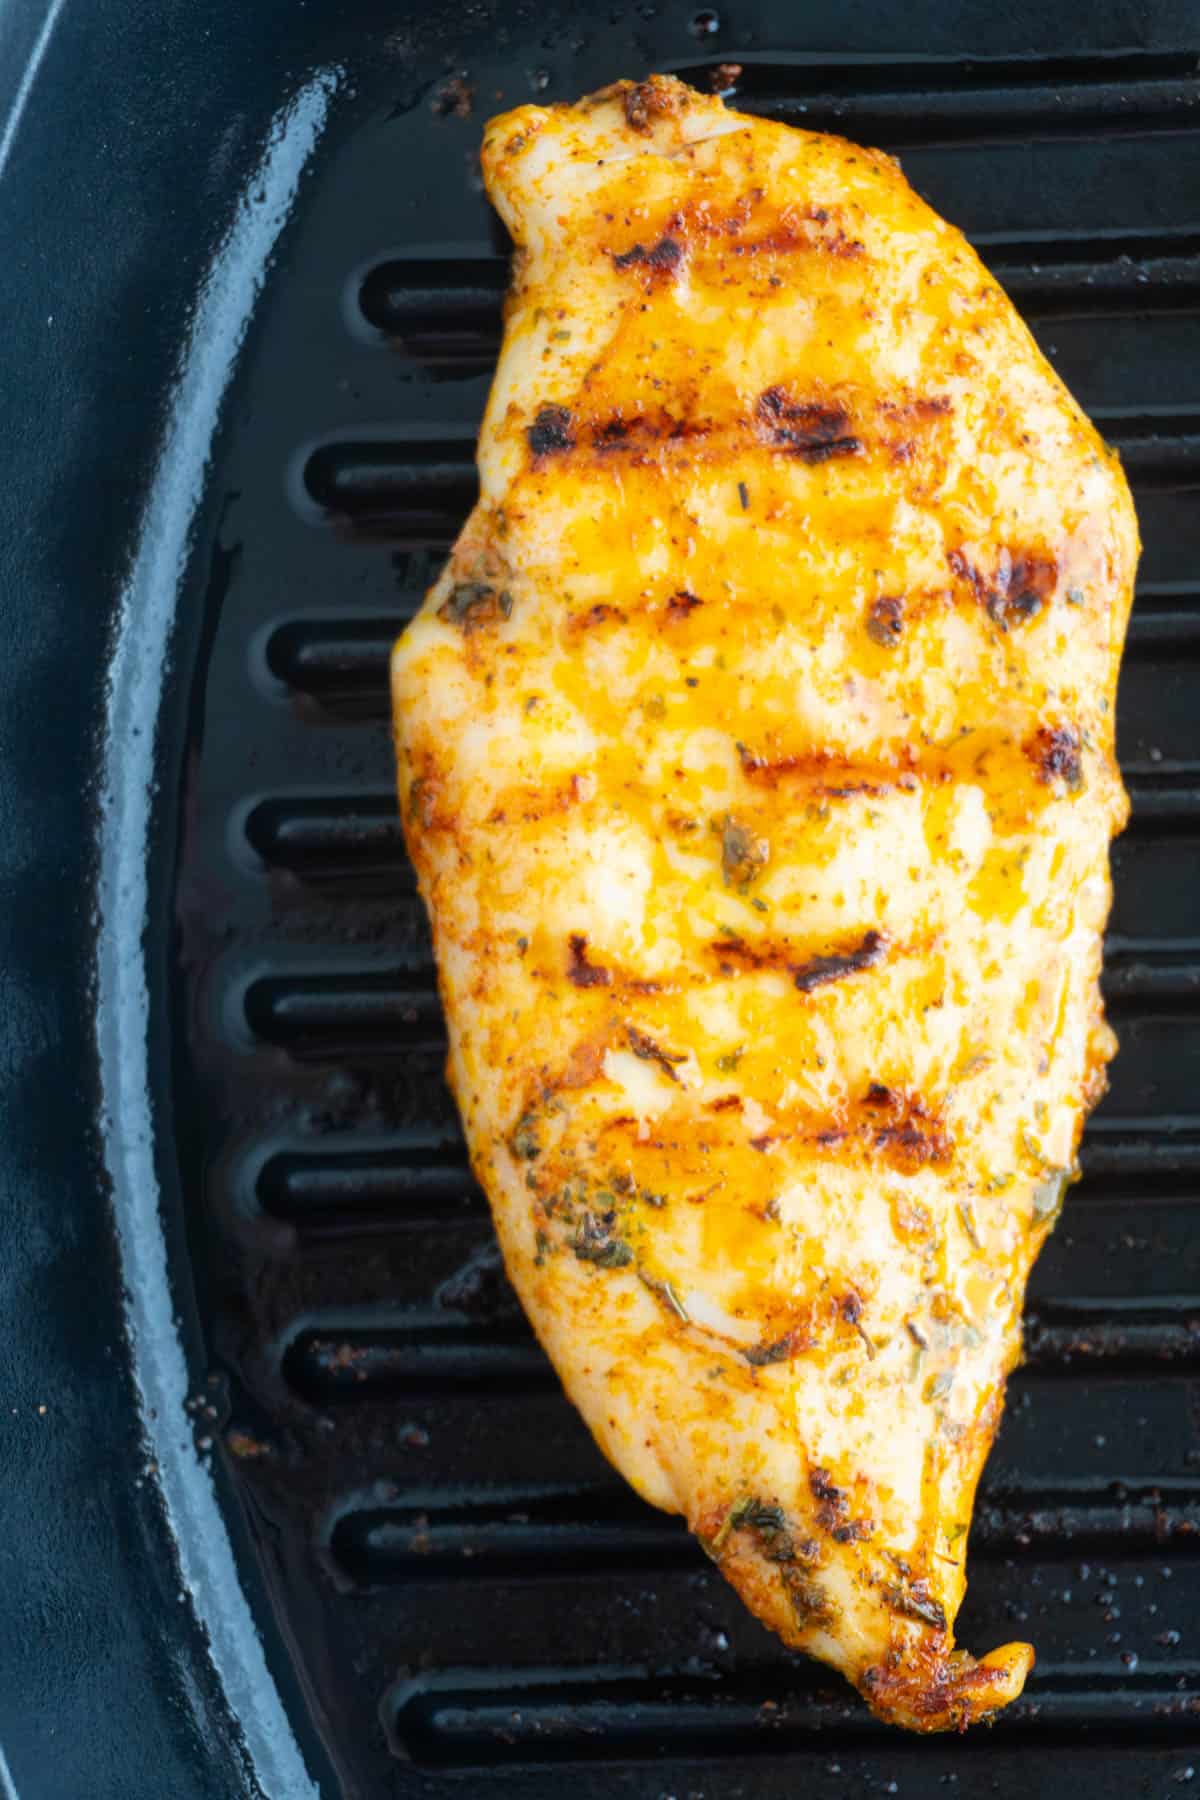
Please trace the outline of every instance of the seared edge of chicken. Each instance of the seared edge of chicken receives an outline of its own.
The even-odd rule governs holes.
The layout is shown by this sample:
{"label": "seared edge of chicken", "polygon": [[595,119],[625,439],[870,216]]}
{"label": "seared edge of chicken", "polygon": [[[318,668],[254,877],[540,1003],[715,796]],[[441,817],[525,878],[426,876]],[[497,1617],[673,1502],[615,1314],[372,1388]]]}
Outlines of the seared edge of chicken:
{"label": "seared edge of chicken", "polygon": [[1042,358],[1014,310],[961,237],[913,194],[888,156],[737,114],[665,77],[561,107],[523,107],[488,126],[484,179],[517,245],[503,351],[479,444],[480,501],[392,665],[404,830],[431,916],[451,1040],[450,1075],[514,1284],[569,1393],[614,1464],[651,1503],[681,1513],[750,1607],[785,1639],[842,1670],[881,1716],[922,1731],[965,1725],[1018,1695],[1034,1654],[1017,1642],[976,1660],[953,1646],[973,1497],[1019,1348],[1023,1286],[1072,1176],[1080,1133],[1114,1049],[1097,991],[1111,836],[1126,816],[1113,750],[1114,691],[1137,554],[1136,520],[1120,467]]}

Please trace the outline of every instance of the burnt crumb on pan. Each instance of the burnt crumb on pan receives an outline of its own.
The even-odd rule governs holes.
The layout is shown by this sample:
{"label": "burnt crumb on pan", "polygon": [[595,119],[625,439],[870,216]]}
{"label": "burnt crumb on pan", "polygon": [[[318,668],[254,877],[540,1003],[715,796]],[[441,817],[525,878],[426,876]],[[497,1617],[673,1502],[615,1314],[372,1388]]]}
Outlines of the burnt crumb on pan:
{"label": "burnt crumb on pan", "polygon": [[809,401],[793,401],[782,386],[775,385],[760,394],[756,409],[758,420],[772,444],[810,463],[819,463],[837,457],[860,454],[864,447],[862,440],[850,431],[850,416],[844,407]]}
{"label": "burnt crumb on pan", "polygon": [[882,596],[873,601],[868,609],[866,623],[867,633],[876,644],[884,648],[893,648],[898,644],[903,634],[904,616],[904,603],[900,597]]}
{"label": "burnt crumb on pan", "polygon": [[574,447],[571,412],[560,404],[548,404],[541,407],[527,432],[528,441],[533,455],[540,458],[554,453],[568,451]]}
{"label": "burnt crumb on pan", "polygon": [[573,985],[582,988],[611,985],[612,975],[609,969],[589,962],[587,951],[588,940],[584,934],[572,934],[568,941],[569,956],[567,974]]}
{"label": "burnt crumb on pan", "polygon": [[469,117],[473,111],[474,87],[462,75],[454,75],[441,84],[431,101],[431,109],[436,117],[456,117],[462,119]]}
{"label": "burnt crumb on pan", "polygon": [[718,94],[730,92],[743,73],[743,65],[731,62],[717,64],[709,73],[708,84],[711,92]]}
{"label": "burnt crumb on pan", "polygon": [[1041,726],[1023,746],[1026,754],[1033,763],[1039,780],[1050,787],[1061,781],[1072,792],[1078,792],[1083,786],[1083,773],[1080,734],[1074,726]]}
{"label": "burnt crumb on pan", "polygon": [[671,272],[677,268],[683,257],[683,246],[675,239],[666,235],[655,244],[648,248],[637,242],[629,250],[612,255],[615,269],[623,270],[640,266],[652,271]]}
{"label": "burnt crumb on pan", "polygon": [[847,951],[826,955],[818,955],[801,964],[792,967],[793,984],[801,992],[808,993],[845,976],[874,966],[882,960],[886,947],[885,939],[878,930],[867,931],[858,945]]}

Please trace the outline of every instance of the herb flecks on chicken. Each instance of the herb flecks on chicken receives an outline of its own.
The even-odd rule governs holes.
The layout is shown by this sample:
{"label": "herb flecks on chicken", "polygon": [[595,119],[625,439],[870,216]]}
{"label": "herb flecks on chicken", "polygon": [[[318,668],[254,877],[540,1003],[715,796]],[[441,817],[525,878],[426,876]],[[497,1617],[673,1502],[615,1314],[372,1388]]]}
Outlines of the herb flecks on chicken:
{"label": "herb flecks on chicken", "polygon": [[1127,811],[1113,756],[1113,700],[1137,551],[1133,509],[1119,468],[962,237],[917,199],[888,156],[737,114],[671,80],[651,79],[563,107],[525,107],[490,124],[483,149],[486,184],[517,245],[503,351],[479,445],[481,497],[438,584],[395,652],[394,681],[403,819],[433,926],[451,1039],[450,1074],[514,1284],[569,1393],[617,1468],[654,1504],[682,1514],[746,1603],[785,1639],[842,1670],[880,1715],[921,1731],[965,1725],[1017,1696],[1034,1657],[1018,1642],[976,1660],[954,1646],[973,1497],[1019,1348],[1024,1281],[1055,1215],[1113,1047],[1096,986],[1109,897],[1108,842]]}

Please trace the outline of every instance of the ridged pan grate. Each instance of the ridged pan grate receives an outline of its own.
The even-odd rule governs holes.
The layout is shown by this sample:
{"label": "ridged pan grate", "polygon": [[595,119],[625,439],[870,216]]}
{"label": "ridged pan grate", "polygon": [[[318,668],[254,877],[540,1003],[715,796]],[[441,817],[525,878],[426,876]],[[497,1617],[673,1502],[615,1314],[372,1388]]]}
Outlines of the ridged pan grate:
{"label": "ridged pan grate", "polygon": [[[473,500],[473,442],[499,337],[506,257],[471,169],[481,113],[534,96],[521,59],[473,69],[474,116],[367,93],[310,183],[251,336],[212,481],[209,537],[197,547],[196,606],[204,610],[193,682],[178,875],[175,1087],[191,1235],[215,1364],[231,1378],[224,1440],[313,1709],[353,1795],[481,1795],[490,1769],[516,1794],[579,1794],[745,1796],[1051,1792],[1120,1797],[1184,1792],[1200,1741],[1200,92],[1192,50],[967,59],[774,56],[749,43],[676,65],[699,80],[718,62],[740,64],[739,105],[898,149],[911,180],[975,239],[1058,368],[1126,460],[1147,541],[1118,718],[1133,823],[1115,851],[1117,894],[1104,979],[1123,1049],[1085,1147],[1085,1175],[1033,1277],[1027,1349],[977,1512],[962,1640],[978,1647],[1027,1633],[1040,1656],[1026,1696],[995,1729],[960,1742],[910,1742],[884,1730],[825,1672],[784,1652],[748,1617],[678,1524],[645,1508],[608,1469],[558,1389],[505,1283],[441,1074],[445,1040],[422,919],[392,800],[386,660]],[[599,26],[557,84],[565,94],[630,67]]]}

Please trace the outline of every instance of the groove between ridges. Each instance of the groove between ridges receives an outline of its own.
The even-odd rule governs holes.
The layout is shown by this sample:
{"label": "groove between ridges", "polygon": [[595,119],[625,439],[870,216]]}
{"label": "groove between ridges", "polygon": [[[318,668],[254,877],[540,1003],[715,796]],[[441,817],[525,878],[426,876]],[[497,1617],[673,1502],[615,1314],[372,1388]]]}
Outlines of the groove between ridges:
{"label": "groove between ridges", "polygon": [[[330,1554],[345,1578],[359,1588],[402,1580],[583,1575],[642,1568],[702,1567],[702,1553],[680,1519],[649,1508],[629,1488],[557,1489],[546,1486],[494,1496],[485,1489],[447,1494],[426,1491],[348,1506],[335,1520],[329,1539]],[[1130,1555],[1170,1547],[1173,1554],[1200,1552],[1200,1487],[1175,1483],[1128,1489],[1121,1483],[1064,1485],[1060,1490],[989,1493],[985,1481],[971,1527],[970,1556],[1006,1556],[1026,1549],[1057,1557]]]}
{"label": "groove between ridges", "polygon": [[[256,804],[247,816],[245,830],[250,847],[266,866],[287,871],[312,882],[386,876],[397,891],[412,892],[416,883],[406,856],[396,796],[390,789],[271,796]],[[1200,831],[1200,767],[1165,768],[1125,773],[1132,806],[1129,832],[1141,835]],[[1167,946],[1145,946],[1144,965],[1130,961],[1108,970],[1113,1000],[1137,991],[1140,983],[1147,994],[1191,991],[1194,965]],[[262,1006],[265,1034],[276,1035],[271,1022],[277,1010],[273,1003]]]}
{"label": "groove between ridges", "polygon": [[[448,1312],[420,1311],[404,1323],[304,1327],[291,1341],[284,1358],[285,1374],[296,1393],[318,1407],[433,1392],[449,1387],[459,1390],[554,1385],[555,1373],[521,1317],[479,1323]],[[1148,1304],[1133,1312],[1116,1304],[1093,1306],[1047,1303],[1026,1313],[1024,1371],[1039,1377],[1063,1377],[1087,1370],[1123,1375],[1200,1367],[1200,1295]]]}
{"label": "groove between ridges", "polygon": [[[848,1689],[815,1671],[811,1676],[792,1668],[758,1678],[655,1677],[644,1669],[606,1668],[550,1672],[446,1672],[399,1683],[384,1704],[393,1749],[421,1764],[471,1766],[531,1762],[768,1754],[807,1748],[844,1751],[856,1744],[886,1742],[898,1759],[914,1753],[920,1745],[874,1719]],[[1023,1697],[1001,1712],[989,1732],[969,1736],[955,1747],[966,1754],[983,1753],[995,1741],[1035,1742],[1044,1736],[1082,1742],[1095,1730],[1109,1735],[1149,1729],[1170,1740],[1197,1730],[1196,1670],[1165,1663],[1125,1674],[1117,1669],[1083,1673],[1072,1667],[1038,1666]]]}
{"label": "groove between ridges", "polygon": [[[249,984],[244,1001],[247,1024],[256,1037],[281,1045],[295,1055],[328,1057],[339,1050],[371,1049],[377,1053],[441,1050],[445,1045],[445,1030],[432,963],[392,968],[372,967],[324,972],[262,975]],[[1200,1010],[1200,954],[1194,949],[1142,944],[1109,953],[1101,981],[1109,1008],[1115,1018],[1188,1016]]]}
{"label": "groove between ridges", "polygon": [[811,130],[830,131],[891,150],[1074,136],[1109,137],[1188,127],[1196,121],[1200,97],[1194,70],[1127,77],[1119,65],[1108,73],[1062,60],[1053,75],[1011,64],[959,65],[957,73],[942,75],[936,64],[909,66],[892,89],[863,91],[860,72],[852,65],[837,71],[833,82],[825,69],[806,71],[811,80],[800,87],[775,67],[746,61],[731,100],[738,109]]}
{"label": "groove between ridges", "polygon": [[[353,619],[330,617],[286,620],[276,627],[267,643],[266,660],[272,674],[290,688],[345,713],[380,716],[387,712],[389,660],[395,640],[421,604],[425,586],[415,587],[395,614]],[[1159,657],[1200,656],[1200,592],[1159,594],[1152,588],[1144,588],[1130,618],[1126,658],[1150,663]],[[421,566],[426,586],[438,571]]]}
{"label": "groove between ridges", "polygon": [[[267,1214],[290,1225],[301,1242],[313,1244],[396,1233],[436,1231],[450,1219],[486,1218],[486,1201],[470,1171],[465,1145],[458,1136],[436,1146],[404,1144],[363,1147],[361,1142],[341,1143],[332,1149],[297,1147],[276,1152],[263,1161],[254,1184],[255,1203]],[[1090,1121],[1083,1146],[1084,1183],[1071,1194],[1072,1207],[1098,1202],[1123,1202],[1135,1207],[1151,1200],[1189,1204],[1200,1198],[1200,1121],[1180,1130],[1158,1121],[1141,1124],[1103,1118]]]}
{"label": "groove between ridges", "polygon": [[1009,91],[1023,88],[1057,95],[1093,87],[1133,89],[1144,84],[1178,82],[1197,92],[1200,58],[1192,46],[1169,49],[1130,48],[1055,54],[936,56],[793,53],[723,51],[721,57],[698,58],[674,65],[673,71],[683,79],[711,87],[707,78],[715,69],[741,65],[739,90],[768,89],[788,98],[801,99],[814,94],[836,96],[855,101],[917,93],[956,96],[967,91],[972,97],[997,89]]}
{"label": "groove between ridges", "polygon": [[[304,484],[311,502],[329,518],[398,543],[424,545],[451,541],[477,495],[473,429],[468,427],[434,439],[358,437],[324,442],[309,454],[304,470]],[[1200,485],[1200,420],[1187,415],[1164,416],[1095,408],[1092,421],[1119,450],[1134,491],[1184,491]]]}
{"label": "groove between ridges", "polygon": [[[1108,235],[1014,238],[977,236],[974,244],[986,264],[1027,319],[1133,315],[1200,308],[1200,233],[1185,230],[1177,232],[1130,232]],[[362,280],[358,302],[366,324],[429,367],[464,376],[487,373],[497,357],[502,333],[501,305],[508,281],[508,259],[499,257],[394,258],[377,263]]]}

